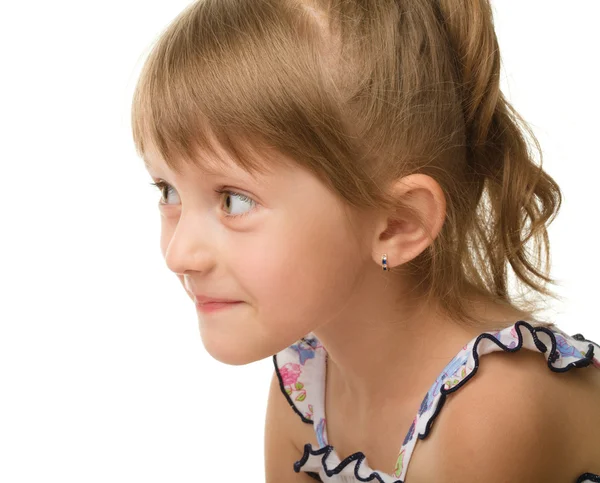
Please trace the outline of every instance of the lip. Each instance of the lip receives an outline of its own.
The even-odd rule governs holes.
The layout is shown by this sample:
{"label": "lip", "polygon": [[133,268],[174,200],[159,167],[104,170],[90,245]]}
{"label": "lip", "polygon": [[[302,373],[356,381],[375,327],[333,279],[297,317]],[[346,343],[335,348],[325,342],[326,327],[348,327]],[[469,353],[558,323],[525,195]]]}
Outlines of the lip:
{"label": "lip", "polygon": [[200,311],[204,313],[210,313],[221,310],[233,307],[242,303],[244,303],[239,301],[234,302],[214,302],[200,303],[196,303],[196,308]]}
{"label": "lip", "polygon": [[199,294],[194,294],[194,296],[196,304],[220,303],[233,303],[240,302],[235,300],[230,299],[210,297]]}

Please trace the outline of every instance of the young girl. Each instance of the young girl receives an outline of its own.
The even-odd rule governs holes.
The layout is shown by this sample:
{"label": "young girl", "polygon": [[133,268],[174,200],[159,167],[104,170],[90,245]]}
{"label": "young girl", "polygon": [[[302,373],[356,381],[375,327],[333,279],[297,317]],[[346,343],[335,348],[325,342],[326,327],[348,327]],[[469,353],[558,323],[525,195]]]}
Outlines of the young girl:
{"label": "young girl", "polygon": [[[541,295],[556,296],[547,288],[549,251],[547,227],[559,210],[562,195],[555,181],[536,164],[525,135],[534,136],[499,90],[500,57],[488,0],[202,0],[189,6],[161,35],[145,65],[133,100],[133,133],[136,146],[161,193],[162,253],[197,307],[202,341],[211,355],[224,363],[241,365],[272,356],[275,368],[268,401],[265,448],[266,480],[270,483],[299,481],[356,482],[600,482],[600,347],[580,334],[570,336],[538,316],[543,307]],[[509,274],[540,298],[509,295]]]}

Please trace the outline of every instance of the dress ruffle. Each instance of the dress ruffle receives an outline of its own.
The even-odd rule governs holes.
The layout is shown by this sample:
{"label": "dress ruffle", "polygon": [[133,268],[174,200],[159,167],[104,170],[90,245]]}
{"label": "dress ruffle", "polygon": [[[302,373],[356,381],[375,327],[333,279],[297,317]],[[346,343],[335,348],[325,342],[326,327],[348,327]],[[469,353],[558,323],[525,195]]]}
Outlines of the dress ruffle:
{"label": "dress ruffle", "polygon": [[332,445],[327,445],[318,449],[314,449],[310,443],[304,444],[304,452],[302,458],[298,461],[294,463],[294,472],[308,471],[302,467],[308,466],[312,468],[322,470],[328,478],[326,481],[333,481],[341,483],[367,482],[390,483],[404,483],[399,479],[386,473],[377,471],[371,469],[366,462],[366,456],[361,452],[353,453],[341,462]]}
{"label": "dress ruffle", "polygon": [[[425,439],[431,431],[432,424],[440,412],[448,395],[460,389],[476,374],[481,356],[494,351],[517,352],[523,347],[544,354],[549,368],[556,373],[593,365],[600,369],[600,346],[578,334],[571,337],[557,328],[535,327],[524,321],[518,321],[514,325],[498,331],[484,332],[463,347],[444,369],[426,395],[401,447],[393,475],[371,469],[368,465],[365,453],[355,452],[341,461],[333,446],[327,444],[324,408],[324,379],[326,352],[314,336],[308,336],[273,358],[280,380],[280,385],[290,404],[305,422],[314,425],[320,447],[316,449],[309,443],[305,444],[302,458],[293,464],[295,472],[317,473],[328,482],[345,483],[360,482],[403,483],[411,456],[418,439]],[[586,473],[577,478],[577,483],[600,482],[600,475]],[[306,390],[292,399],[294,392]],[[288,371],[280,371],[281,367],[287,367]]]}

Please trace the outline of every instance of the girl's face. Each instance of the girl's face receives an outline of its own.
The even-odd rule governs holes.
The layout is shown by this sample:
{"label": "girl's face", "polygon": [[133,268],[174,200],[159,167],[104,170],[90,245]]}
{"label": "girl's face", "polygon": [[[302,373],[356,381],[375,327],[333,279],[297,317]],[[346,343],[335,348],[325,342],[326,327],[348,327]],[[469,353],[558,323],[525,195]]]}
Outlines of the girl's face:
{"label": "girl's face", "polygon": [[156,150],[150,147],[145,160],[152,166],[148,168],[155,182],[164,181],[160,206],[161,224],[161,250],[167,265],[177,276],[191,298],[196,294],[243,302],[211,313],[197,312],[202,340],[208,352],[217,360],[232,365],[245,364],[271,356],[320,326],[334,319],[352,299],[365,266],[373,262],[364,239],[357,239],[355,233],[365,233],[360,224],[368,223],[368,217],[357,217],[310,172],[284,162],[272,168],[272,173],[254,178],[231,162],[217,174],[208,174],[193,166],[186,166],[181,174],[171,172]]}

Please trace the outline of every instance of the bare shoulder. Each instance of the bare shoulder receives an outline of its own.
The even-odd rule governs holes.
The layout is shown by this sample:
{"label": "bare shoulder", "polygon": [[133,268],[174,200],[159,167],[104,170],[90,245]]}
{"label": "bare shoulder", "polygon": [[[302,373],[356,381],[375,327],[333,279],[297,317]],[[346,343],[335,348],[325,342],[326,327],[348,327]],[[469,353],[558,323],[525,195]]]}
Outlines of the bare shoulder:
{"label": "bare shoulder", "polygon": [[576,368],[560,373],[552,371],[548,366],[544,354],[534,351],[523,349],[513,353],[498,351],[480,356],[478,371],[458,390],[448,394],[442,410],[433,424],[429,452],[433,464],[429,467],[434,480],[436,475],[444,474],[448,481],[476,482],[525,481],[534,483],[544,481],[574,481],[581,473],[599,471],[600,449],[595,442],[600,426],[600,413],[597,409],[600,398],[600,371],[593,367]]}

